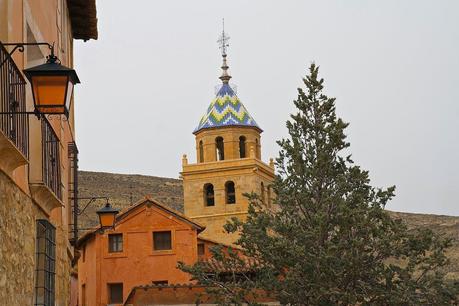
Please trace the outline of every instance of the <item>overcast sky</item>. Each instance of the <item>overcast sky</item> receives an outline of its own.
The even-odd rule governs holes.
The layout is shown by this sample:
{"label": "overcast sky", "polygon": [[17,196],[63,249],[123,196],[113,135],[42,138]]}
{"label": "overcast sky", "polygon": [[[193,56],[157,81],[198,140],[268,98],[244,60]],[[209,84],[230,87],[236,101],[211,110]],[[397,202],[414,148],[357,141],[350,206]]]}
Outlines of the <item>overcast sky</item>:
{"label": "overcast sky", "polygon": [[390,210],[459,215],[459,89],[459,1],[233,1],[140,1],[106,0],[97,2],[99,37],[98,41],[75,42],[75,66],[82,82],[75,90],[76,125],[77,142],[80,152],[80,168],[84,170],[151,175],[178,178],[183,154],[188,154],[190,162],[196,161],[193,131],[214,96],[214,88],[219,82],[221,56],[216,42],[221,32],[221,19],[225,17],[226,31],[231,37],[228,58],[232,80],[238,87],[238,96],[264,131],[262,135],[262,154],[264,160],[277,156],[278,148],[274,141],[286,135],[285,121],[294,109],[293,100],[310,63],[316,61],[325,80],[325,92],[336,99],[338,115],[350,124],[347,133],[354,161],[370,172],[373,186],[397,185],[396,198],[387,206]]}

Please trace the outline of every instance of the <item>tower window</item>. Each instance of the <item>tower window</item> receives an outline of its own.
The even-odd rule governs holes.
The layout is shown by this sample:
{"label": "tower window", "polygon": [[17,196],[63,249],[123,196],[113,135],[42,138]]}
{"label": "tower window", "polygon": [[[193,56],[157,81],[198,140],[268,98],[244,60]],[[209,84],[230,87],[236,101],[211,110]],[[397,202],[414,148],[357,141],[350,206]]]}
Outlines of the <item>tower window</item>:
{"label": "tower window", "polygon": [[223,139],[222,137],[218,137],[215,139],[216,145],[216,155],[217,161],[219,161],[224,160],[224,144]]}
{"label": "tower window", "polygon": [[227,204],[232,204],[236,203],[235,187],[234,182],[230,181],[229,181],[225,183],[226,201]]}
{"label": "tower window", "polygon": [[261,198],[263,204],[265,201],[265,187],[263,182],[261,182]]}
{"label": "tower window", "polygon": [[256,140],[255,153],[256,158],[260,158],[259,146],[259,142],[257,138]]}
{"label": "tower window", "polygon": [[199,162],[202,163],[204,162],[204,154],[203,143],[201,140],[199,143]]}
{"label": "tower window", "polygon": [[270,184],[267,188],[267,196],[268,206],[270,206],[272,201],[271,200],[271,186]]}
{"label": "tower window", "polygon": [[206,184],[204,187],[204,195],[205,205],[208,206],[213,206],[215,205],[214,196],[214,188],[212,184]]}
{"label": "tower window", "polygon": [[246,137],[242,136],[240,136],[239,139],[239,148],[240,158],[245,158],[246,156]]}

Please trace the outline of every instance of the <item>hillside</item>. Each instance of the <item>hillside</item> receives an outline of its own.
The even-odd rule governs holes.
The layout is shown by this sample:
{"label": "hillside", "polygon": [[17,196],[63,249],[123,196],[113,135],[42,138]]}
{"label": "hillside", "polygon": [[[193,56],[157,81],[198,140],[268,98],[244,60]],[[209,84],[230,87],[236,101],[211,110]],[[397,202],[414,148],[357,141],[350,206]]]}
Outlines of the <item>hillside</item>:
{"label": "hillside", "polygon": [[[161,202],[176,210],[183,212],[183,193],[181,180],[151,176],[119,174],[98,172],[79,171],[79,198],[99,196],[108,197],[112,206],[121,210],[149,195]],[[102,200],[97,200],[95,204],[89,206],[79,218],[79,227],[84,228],[89,228],[98,224],[98,218],[95,212],[104,205],[106,201]],[[81,210],[88,202],[88,200],[79,200],[79,206]]]}
{"label": "hillside", "polygon": [[[97,172],[79,171],[79,197],[102,196],[107,196],[114,207],[122,209],[131,205],[131,198],[134,203],[148,195],[167,205],[176,210],[183,212],[183,198],[182,181],[177,179],[149,176],[120,174]],[[390,212],[394,217],[404,219],[407,223],[409,227],[426,227],[456,239],[455,245],[449,250],[448,255],[451,259],[452,263],[448,276],[454,279],[459,279],[459,217],[436,215]],[[98,200],[97,205],[91,205],[79,219],[79,227],[84,228],[89,228],[98,224],[98,219],[95,211],[104,205],[104,200]],[[81,200],[79,205],[82,209],[88,200]],[[84,229],[80,234],[85,233]]]}

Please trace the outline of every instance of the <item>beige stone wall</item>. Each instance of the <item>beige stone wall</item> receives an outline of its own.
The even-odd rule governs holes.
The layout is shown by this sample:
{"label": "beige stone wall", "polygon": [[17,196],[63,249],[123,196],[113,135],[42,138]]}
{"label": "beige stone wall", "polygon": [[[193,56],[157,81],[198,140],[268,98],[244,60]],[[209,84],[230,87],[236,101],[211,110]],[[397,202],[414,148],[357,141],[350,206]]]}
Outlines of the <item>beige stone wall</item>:
{"label": "beige stone wall", "polygon": [[[260,131],[256,128],[233,127],[203,130],[196,135],[196,145],[198,162],[194,164],[189,164],[185,156],[183,160],[183,169],[182,173],[184,193],[184,209],[185,215],[206,226],[206,230],[199,236],[229,244],[234,242],[238,235],[229,235],[224,231],[223,226],[230,219],[234,217],[244,220],[246,217],[249,203],[244,194],[253,192],[261,194],[263,182],[266,200],[268,194],[267,190],[274,178],[274,168],[261,161]],[[225,184],[230,181],[235,183],[236,203],[227,205]],[[216,151],[215,138],[221,136],[224,140],[225,159],[221,161],[216,161]],[[215,206],[207,206],[205,202],[204,188],[205,184],[213,184]],[[239,136],[244,136],[246,140],[246,158],[239,158]],[[199,145],[203,141],[204,161],[199,163],[199,156],[200,152]]]}
{"label": "beige stone wall", "polygon": [[[36,220],[48,218],[33,202],[10,178],[0,171],[0,286],[0,305],[33,305],[35,278],[35,256]],[[56,266],[55,291],[56,305],[68,305],[70,296],[69,287],[70,263],[67,251],[67,231],[60,226],[56,226]]]}
{"label": "beige stone wall", "polygon": [[35,256],[36,219],[45,218],[44,214],[33,204],[31,199],[20,190],[4,173],[0,171],[0,278],[0,297],[1,305],[33,305],[34,288]]}
{"label": "beige stone wall", "polygon": [[246,139],[246,156],[249,157],[251,148],[254,152],[255,156],[259,159],[261,159],[261,139],[260,132],[258,129],[247,127],[230,127],[226,128],[221,128],[204,130],[199,132],[196,136],[196,142],[197,162],[199,162],[200,150],[199,145],[202,140],[204,154],[203,158],[204,162],[211,162],[216,161],[216,150],[215,139],[218,137],[222,137],[224,142],[225,160],[234,159],[239,159],[239,138],[243,135]]}

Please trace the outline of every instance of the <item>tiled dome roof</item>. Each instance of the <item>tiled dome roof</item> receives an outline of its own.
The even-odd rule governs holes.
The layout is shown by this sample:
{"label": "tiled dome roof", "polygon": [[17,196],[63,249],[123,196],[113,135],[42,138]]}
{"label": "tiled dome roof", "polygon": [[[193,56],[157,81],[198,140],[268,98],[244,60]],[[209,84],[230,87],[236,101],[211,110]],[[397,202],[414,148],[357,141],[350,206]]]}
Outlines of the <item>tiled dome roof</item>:
{"label": "tiled dome roof", "polygon": [[216,96],[208,108],[206,114],[201,119],[198,126],[193,133],[196,133],[203,129],[231,126],[241,126],[254,127],[261,130],[253,118],[252,118],[231,87],[228,83],[223,83]]}

